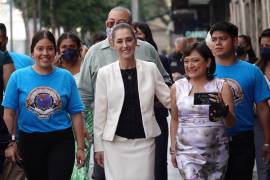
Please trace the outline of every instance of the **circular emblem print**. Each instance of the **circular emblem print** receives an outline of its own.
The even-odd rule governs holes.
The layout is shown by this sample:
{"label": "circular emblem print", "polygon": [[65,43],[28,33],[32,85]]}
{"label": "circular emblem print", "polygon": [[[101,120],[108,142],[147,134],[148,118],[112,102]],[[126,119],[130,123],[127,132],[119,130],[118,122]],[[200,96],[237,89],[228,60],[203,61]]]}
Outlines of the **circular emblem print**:
{"label": "circular emblem print", "polygon": [[26,104],[26,108],[37,115],[39,119],[49,119],[50,116],[61,109],[61,100],[59,95],[54,89],[47,87],[39,87],[32,90],[27,97]]}

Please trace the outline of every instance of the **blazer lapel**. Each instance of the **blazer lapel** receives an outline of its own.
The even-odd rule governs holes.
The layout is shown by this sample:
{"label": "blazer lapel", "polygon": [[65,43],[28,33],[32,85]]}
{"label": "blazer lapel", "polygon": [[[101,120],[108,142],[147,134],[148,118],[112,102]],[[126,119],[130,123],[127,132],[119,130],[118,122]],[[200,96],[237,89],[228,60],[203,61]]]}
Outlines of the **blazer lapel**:
{"label": "blazer lapel", "polygon": [[136,60],[137,77],[138,91],[140,102],[140,106],[142,110],[143,108],[142,104],[143,99],[143,95],[142,92],[144,80],[144,76],[143,73],[144,75],[142,64],[141,65],[140,61]]}
{"label": "blazer lapel", "polygon": [[[122,108],[122,104],[123,106],[125,92],[124,85],[122,77],[120,68],[118,59],[114,64],[114,73],[113,73],[115,77],[114,76],[114,81],[112,85],[113,86],[117,87],[116,91],[118,91],[114,93],[120,94],[121,99],[118,99],[120,100],[114,103],[116,103],[120,106],[118,107]],[[112,96],[114,95],[112,94],[111,94]],[[121,109],[120,110],[121,113]]]}

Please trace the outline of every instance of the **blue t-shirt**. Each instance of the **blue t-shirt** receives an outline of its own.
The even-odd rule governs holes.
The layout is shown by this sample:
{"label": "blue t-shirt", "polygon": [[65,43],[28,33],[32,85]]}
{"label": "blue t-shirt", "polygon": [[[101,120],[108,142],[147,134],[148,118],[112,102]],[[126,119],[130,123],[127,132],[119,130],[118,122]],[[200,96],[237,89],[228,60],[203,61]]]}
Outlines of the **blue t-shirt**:
{"label": "blue t-shirt", "polygon": [[16,70],[29,66],[33,65],[34,63],[33,59],[30,57],[26,55],[20,54],[13,52],[8,52],[12,59]]}
{"label": "blue t-shirt", "polygon": [[60,68],[55,68],[50,74],[44,75],[39,74],[30,67],[28,67],[15,71],[11,76],[7,86],[4,99],[2,105],[7,108],[18,110],[18,126],[21,131],[30,133],[35,132],[48,132],[62,130],[71,127],[71,122],[70,115],[77,113],[82,112],[84,107],[80,98],[78,90],[73,77],[68,71]]}
{"label": "blue t-shirt", "polygon": [[270,98],[270,91],[266,81],[260,69],[256,66],[244,61],[238,60],[232,65],[228,66],[224,66],[217,63],[216,68],[216,73],[217,77],[226,79],[232,89],[234,97],[235,110],[236,120],[234,127],[228,129],[228,133],[231,135],[235,135],[243,131],[253,131],[254,121],[254,113],[253,109],[254,103],[259,103]]}

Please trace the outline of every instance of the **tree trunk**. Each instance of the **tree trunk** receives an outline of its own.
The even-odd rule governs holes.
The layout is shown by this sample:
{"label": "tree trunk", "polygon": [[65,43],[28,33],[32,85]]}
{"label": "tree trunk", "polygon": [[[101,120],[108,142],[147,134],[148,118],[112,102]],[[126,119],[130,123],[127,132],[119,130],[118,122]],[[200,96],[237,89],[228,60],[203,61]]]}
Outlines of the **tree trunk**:
{"label": "tree trunk", "polygon": [[28,11],[28,7],[27,0],[23,0],[21,3],[22,14],[24,22],[26,35],[25,47],[25,51],[27,55],[28,54],[30,53],[29,49],[30,41],[30,35],[29,24]]}
{"label": "tree trunk", "polygon": [[54,6],[55,2],[54,0],[50,0],[50,15],[51,13],[50,19],[52,31],[53,34],[55,34],[56,26],[56,19],[54,18],[56,18],[55,14],[55,10]]}
{"label": "tree trunk", "polygon": [[38,5],[37,4],[37,0],[32,0],[33,7],[32,12],[33,26],[33,33],[35,34],[37,31],[37,11]]}

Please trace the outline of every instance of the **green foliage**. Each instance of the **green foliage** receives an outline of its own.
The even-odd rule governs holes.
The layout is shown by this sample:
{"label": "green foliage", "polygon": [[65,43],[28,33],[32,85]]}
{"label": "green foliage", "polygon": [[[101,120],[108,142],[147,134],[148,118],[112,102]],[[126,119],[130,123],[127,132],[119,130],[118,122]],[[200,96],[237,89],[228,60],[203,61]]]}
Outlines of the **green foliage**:
{"label": "green foliage", "polygon": [[[105,29],[105,23],[107,15],[110,9],[114,7],[119,5],[124,6],[130,8],[131,4],[131,0],[54,0],[54,10],[55,11],[51,12],[50,5],[50,0],[41,0],[41,22],[43,27],[51,27],[51,16],[54,15],[57,28],[58,27],[64,27],[65,30],[71,30],[80,27],[83,33],[84,32],[88,31],[95,32]],[[141,16],[143,20],[150,19],[158,14],[162,14],[167,10],[165,6],[160,5],[160,2],[165,0],[140,0],[140,10]],[[27,2],[28,10],[27,8],[29,18],[31,18],[34,5],[39,0],[23,0]],[[22,0],[14,0],[15,6],[21,9],[21,4]],[[35,6],[38,7],[38,5]]]}

